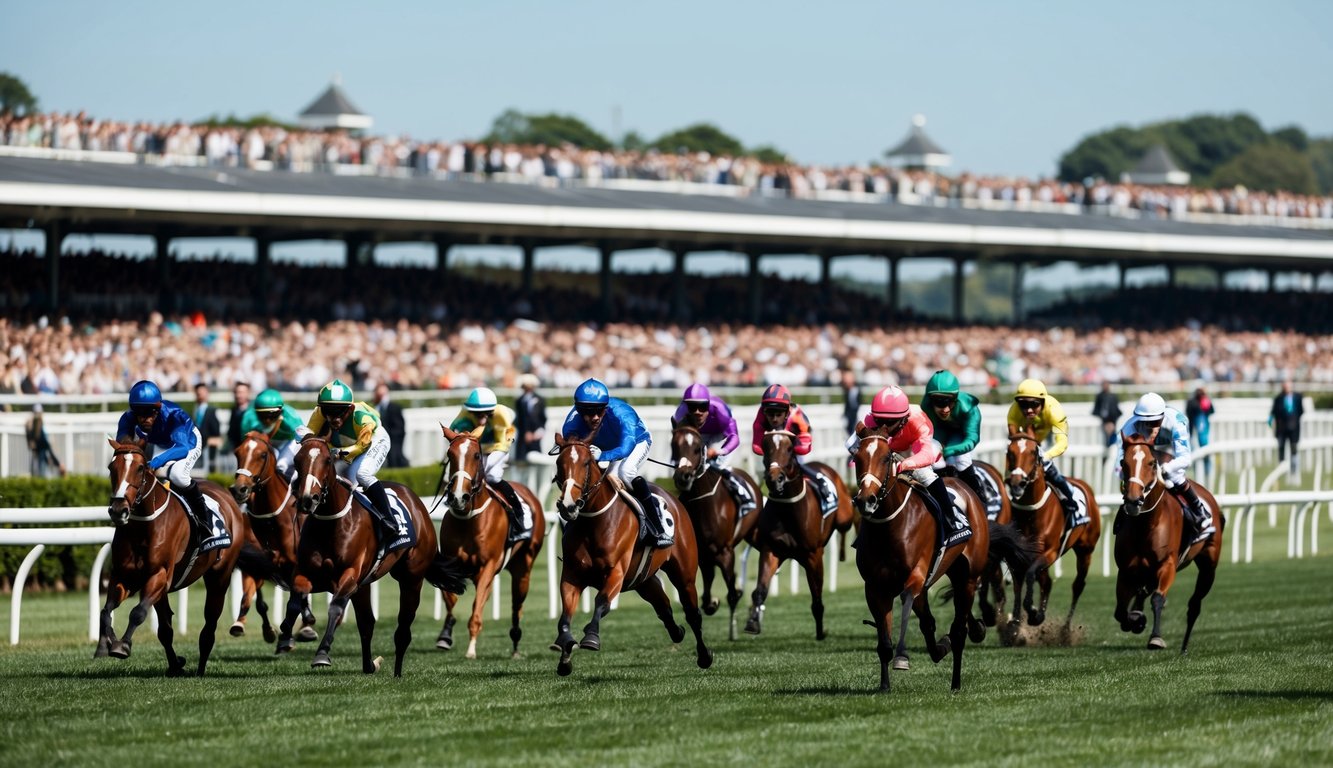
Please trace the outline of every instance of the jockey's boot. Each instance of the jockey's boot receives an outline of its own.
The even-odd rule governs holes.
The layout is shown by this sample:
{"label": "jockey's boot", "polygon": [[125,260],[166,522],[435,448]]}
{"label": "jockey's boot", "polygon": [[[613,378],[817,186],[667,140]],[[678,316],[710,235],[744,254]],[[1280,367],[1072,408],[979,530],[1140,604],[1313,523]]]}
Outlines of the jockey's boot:
{"label": "jockey's boot", "polygon": [[200,553],[230,546],[231,537],[220,515],[215,516],[206,505],[202,488],[197,481],[178,490],[187,503],[187,512],[191,518],[192,524],[196,526],[200,532]]}
{"label": "jockey's boot", "polygon": [[494,488],[502,495],[508,508],[508,516],[509,526],[507,543],[512,543],[521,540],[531,539],[532,531],[524,526],[523,509],[519,498],[513,486],[505,479],[492,484]]}
{"label": "jockey's boot", "polygon": [[377,523],[385,531],[386,552],[392,552],[412,546],[415,542],[405,525],[401,525],[394,515],[387,496],[386,490],[382,483],[377,482],[363,489],[365,494],[371,502],[373,507],[372,511]]}
{"label": "jockey's boot", "polygon": [[738,516],[744,516],[755,509],[755,501],[747,487],[728,467],[713,466],[722,476],[730,493],[738,505]]}
{"label": "jockey's boot", "polygon": [[983,472],[977,465],[973,464],[959,473],[959,477],[965,481],[978,495],[988,513],[998,500],[995,492],[983,476]]}
{"label": "jockey's boot", "polygon": [[1211,513],[1204,504],[1191,483],[1187,479],[1170,489],[1180,502],[1183,510],[1185,526],[1185,530],[1182,539],[1192,544],[1206,539],[1215,532]]}
{"label": "jockey's boot", "polygon": [[1047,460],[1044,465],[1044,471],[1047,482],[1054,487],[1065,515],[1066,530],[1072,530],[1076,524],[1078,512],[1078,506],[1068,482],[1052,461]]}
{"label": "jockey's boot", "polygon": [[965,516],[957,511],[949,495],[943,478],[937,478],[927,487],[938,508],[938,521],[940,528],[942,545],[947,547],[962,543],[971,538],[973,534],[970,525]]}
{"label": "jockey's boot", "polygon": [[634,495],[639,502],[644,512],[644,522],[646,527],[645,538],[648,544],[656,548],[669,548],[673,542],[673,536],[667,533],[663,517],[663,511],[656,501],[646,480],[641,477],[635,477],[630,485]]}
{"label": "jockey's boot", "polygon": [[836,511],[838,500],[836,493],[827,476],[813,467],[800,462],[799,466],[817,492],[820,503],[822,515],[826,516]]}

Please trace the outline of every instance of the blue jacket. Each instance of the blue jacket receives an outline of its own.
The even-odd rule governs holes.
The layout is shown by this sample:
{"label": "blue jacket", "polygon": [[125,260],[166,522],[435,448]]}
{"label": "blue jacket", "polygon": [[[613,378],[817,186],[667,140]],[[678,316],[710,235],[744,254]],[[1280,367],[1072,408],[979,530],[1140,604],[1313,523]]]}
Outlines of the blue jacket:
{"label": "blue jacket", "polygon": [[[609,401],[606,414],[592,442],[602,450],[601,461],[617,461],[626,458],[638,443],[645,442],[651,443],[651,435],[642,422],[636,411],[625,401],[612,397]],[[575,408],[570,410],[562,429],[562,437],[586,439],[589,431],[582,417]]]}
{"label": "blue jacket", "polygon": [[129,436],[145,440],[150,444],[165,450],[158,453],[150,461],[148,466],[152,469],[156,469],[170,462],[185,458],[188,453],[196,447],[198,433],[193,418],[176,404],[163,399],[160,412],[150,432],[146,434],[140,431],[134,418],[132,410],[127,410],[120,419],[117,435],[119,440]]}

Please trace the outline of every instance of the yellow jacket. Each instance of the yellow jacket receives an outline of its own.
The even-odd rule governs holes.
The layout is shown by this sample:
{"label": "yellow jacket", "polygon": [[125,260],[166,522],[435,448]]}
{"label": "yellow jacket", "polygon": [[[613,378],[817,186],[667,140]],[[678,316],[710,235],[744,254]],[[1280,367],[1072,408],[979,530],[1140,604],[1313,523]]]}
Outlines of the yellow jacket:
{"label": "yellow jacket", "polygon": [[[344,421],[342,428],[335,433],[327,436],[332,447],[348,450],[347,461],[352,460],[369,448],[380,424],[379,414],[374,408],[363,402],[356,402],[351,416]],[[322,413],[317,406],[306,427],[312,432],[322,436],[328,426]]]}
{"label": "yellow jacket", "polygon": [[[1068,427],[1067,418],[1060,403],[1048,393],[1041,382],[1031,379],[1021,382],[1015,397],[1044,399],[1045,405],[1031,421],[1035,436],[1039,442],[1045,442],[1047,438],[1053,436],[1053,444],[1043,452],[1046,458],[1053,459],[1063,454],[1068,449]],[[1010,406],[1007,417],[1008,424],[1021,429],[1030,424],[1016,402]]]}
{"label": "yellow jacket", "polygon": [[[484,454],[497,451],[508,452],[516,436],[515,417],[513,410],[504,405],[496,405],[480,438],[481,447]],[[456,431],[472,432],[478,425],[474,414],[463,407],[449,427]]]}

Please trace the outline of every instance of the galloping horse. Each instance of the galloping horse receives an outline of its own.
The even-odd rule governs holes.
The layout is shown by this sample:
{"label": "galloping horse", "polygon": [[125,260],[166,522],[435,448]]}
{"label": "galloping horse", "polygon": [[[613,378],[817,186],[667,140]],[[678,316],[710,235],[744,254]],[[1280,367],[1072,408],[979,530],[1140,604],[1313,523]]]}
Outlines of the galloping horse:
{"label": "galloping horse", "polygon": [[[301,527],[307,517],[296,511],[296,499],[286,478],[277,471],[276,453],[267,434],[251,430],[234,450],[237,463],[234,480],[229,489],[234,499],[248,515],[251,529],[267,560],[267,575],[290,592],[295,575],[298,543]],[[307,601],[302,612],[303,625],[296,638],[302,641],[313,641],[318,638],[313,628],[315,619]],[[259,582],[253,587],[262,616],[264,611]],[[273,642],[267,620],[265,615],[265,642]],[[239,634],[233,624],[233,635],[243,634],[243,627]],[[251,587],[248,582],[245,587],[247,597]],[[247,581],[253,583],[255,577],[247,575]],[[243,618],[246,609],[243,602],[241,613]]]}
{"label": "galloping horse", "polygon": [[601,469],[590,450],[590,442],[556,435],[553,453],[557,456],[554,482],[559,492],[557,511],[564,523],[560,585],[563,606],[556,639],[550,649],[561,653],[556,672],[563,677],[572,673],[571,655],[576,643],[569,627],[582,590],[591,587],[598,589],[593,615],[578,646],[587,650],[600,650],[600,622],[622,589],[634,589],[651,605],[666,628],[673,644],[681,642],[686,632],[675,622],[669,597],[656,576],[660,569],[679,593],[687,622],[696,637],[697,665],[704,670],[712,665],[713,655],[704,642],[695,579],[698,566],[698,556],[693,526],[679,501],[655,487],[654,493],[675,521],[675,537],[670,548],[652,549],[636,544],[640,527],[635,513],[608,474]]}
{"label": "galloping horse", "polygon": [[1186,654],[1192,631],[1201,609],[1201,603],[1212,587],[1221,555],[1225,518],[1211,493],[1197,482],[1193,483],[1198,496],[1211,510],[1216,531],[1209,539],[1185,547],[1182,540],[1183,510],[1177,498],[1166,491],[1152,445],[1139,435],[1124,438],[1122,519],[1118,518],[1114,552],[1118,568],[1115,616],[1123,631],[1142,632],[1147,624],[1142,610],[1145,599],[1151,592],[1153,627],[1147,648],[1157,650],[1166,647],[1160,633],[1162,610],[1178,570],[1193,562],[1199,571],[1195,587],[1188,604],[1186,629],[1180,652]]}
{"label": "galloping horse", "polygon": [[[960,689],[962,656],[966,636],[978,643],[985,638],[985,626],[972,615],[973,598],[983,576],[1003,558],[1015,572],[1026,569],[1031,556],[1012,526],[988,523],[985,509],[977,495],[961,481],[950,478],[944,481],[963,501],[973,536],[964,543],[948,548],[935,563],[938,548],[937,523],[926,503],[928,493],[892,470],[901,457],[891,451],[886,429],[857,424],[856,431],[860,441],[854,456],[858,488],[854,502],[861,514],[861,533],[856,560],[865,585],[866,600],[877,632],[877,653],[880,663],[880,691],[890,690],[890,666],[903,671],[909,668],[906,640],[909,605],[916,612],[932,661],[938,663],[952,650],[953,658],[951,689]],[[926,594],[929,587],[946,573],[950,581],[955,615],[948,634],[936,640],[936,625]],[[892,641],[893,605],[896,598],[902,602],[896,651]]]}
{"label": "galloping horse", "polygon": [[[95,656],[130,657],[133,631],[146,619],[149,608],[156,609],[159,622],[157,634],[167,656],[169,677],[185,675],[185,658],[176,655],[173,645],[172,610],[166,594],[185,588],[202,577],[206,588],[203,627],[200,632],[197,674],[202,676],[215,641],[215,633],[234,566],[249,535],[249,528],[237,505],[219,485],[199,480],[204,494],[214,500],[232,537],[231,546],[200,555],[192,542],[191,528],[184,501],[162,484],[149,467],[143,443],[108,441],[115,452],[109,466],[112,490],[108,512],[116,529],[111,546],[111,567],[106,599],[101,615],[101,630]],[[123,636],[117,639],[112,623],[112,613],[125,598],[138,591],[142,598],[129,615],[129,624]]]}
{"label": "galloping horse", "polygon": [[[700,432],[692,426],[678,425],[673,432],[671,453],[674,470],[673,478],[680,499],[691,518],[700,547],[700,565],[703,576],[703,612],[711,616],[718,610],[720,602],[711,592],[716,568],[720,569],[726,586],[728,607],[730,611],[729,639],[736,639],[735,609],[744,595],[736,585],[734,549],[742,540],[754,545],[758,510],[744,517],[739,516],[739,504],[725,486],[723,474],[712,467],[706,459],[706,444]],[[742,470],[731,470],[748,488],[756,502],[761,498],[758,487],[750,476]]]}
{"label": "galloping horse", "polygon": [[[1030,427],[1019,429],[1010,424],[1006,461],[1007,482],[1015,524],[1031,541],[1039,554],[1020,581],[1018,574],[1014,574],[1015,588],[1013,622],[1018,623],[1025,609],[1029,625],[1038,626],[1044,622],[1052,583],[1048,568],[1064,553],[1072,549],[1076,554],[1076,575],[1072,585],[1072,600],[1066,622],[1068,628],[1086,582],[1092,555],[1101,534],[1101,516],[1091,488],[1087,483],[1072,477],[1067,478],[1070,485],[1085,497],[1089,522],[1066,533],[1063,509],[1051,486],[1047,484],[1038,451],[1041,446]],[[1034,610],[1032,603],[1034,582],[1039,582],[1041,589],[1040,607]]]}
{"label": "galloping horse", "polygon": [[[996,625],[998,616],[1003,614],[1006,602],[1003,573],[1000,568],[1000,563],[996,562],[994,568],[987,571],[977,592],[978,604],[982,622],[988,627]],[[999,470],[990,463],[974,459],[972,463],[977,469],[979,474],[984,474],[993,484],[999,500],[999,511],[993,521],[1003,526],[1013,524],[1011,503],[1004,489],[1004,479]]]}
{"label": "galloping horse", "polygon": [[785,559],[799,561],[805,571],[811,595],[811,608],[818,640],[825,639],[822,596],[825,547],[834,529],[844,533],[854,524],[854,511],[845,485],[835,470],[822,462],[809,465],[831,479],[838,495],[837,509],[827,517],[822,516],[818,490],[814,488],[798,464],[794,447],[794,434],[785,430],[771,430],[764,433],[762,444],[766,484],[770,494],[760,514],[756,539],[760,555],[759,571],[745,632],[759,635],[770,580]]}
{"label": "galloping horse", "polygon": [[326,629],[312,661],[312,667],[331,667],[329,651],[349,599],[355,607],[361,643],[363,672],[370,674],[378,670],[380,660],[371,658],[370,648],[375,622],[369,591],[360,588],[390,573],[399,583],[400,601],[397,629],[394,636],[395,650],[394,676],[401,677],[404,656],[411,639],[411,628],[419,603],[422,584],[437,555],[436,535],[424,505],[412,490],[398,483],[387,483],[387,490],[396,495],[406,509],[417,532],[416,545],[380,557],[375,525],[367,505],[335,471],[333,453],[326,439],[309,435],[302,442],[295,461],[298,511],[310,516],[302,527],[298,546],[293,590],[281,628],[279,652],[292,649],[291,630],[311,590],[333,592]]}
{"label": "galloping horse", "polygon": [[[496,575],[502,567],[509,572],[512,581],[510,638],[513,644],[512,658],[520,658],[518,648],[522,633],[520,624],[524,602],[527,596],[534,562],[542,546],[545,530],[541,504],[531,490],[519,483],[510,483],[515,491],[530,508],[534,522],[532,536],[507,548],[508,518],[502,507],[503,497],[483,481],[483,458],[478,436],[480,432],[457,432],[442,426],[447,445],[445,463],[452,470],[445,491],[447,513],[440,525],[439,541],[442,555],[453,559],[477,588],[468,627],[470,640],[465,658],[475,659],[477,639],[482,627],[482,614]],[[452,631],[456,621],[453,612],[459,595],[443,590],[448,613],[436,646],[448,651],[453,645]]]}

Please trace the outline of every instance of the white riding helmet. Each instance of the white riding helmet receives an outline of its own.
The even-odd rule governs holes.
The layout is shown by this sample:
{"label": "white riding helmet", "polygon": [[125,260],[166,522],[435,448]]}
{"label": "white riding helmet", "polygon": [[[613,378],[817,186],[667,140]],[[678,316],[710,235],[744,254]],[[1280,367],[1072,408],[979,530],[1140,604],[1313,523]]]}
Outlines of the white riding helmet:
{"label": "white riding helmet", "polygon": [[1164,400],[1158,393],[1150,392],[1143,395],[1138,401],[1133,412],[1135,416],[1142,420],[1160,420],[1164,418],[1166,405]]}

